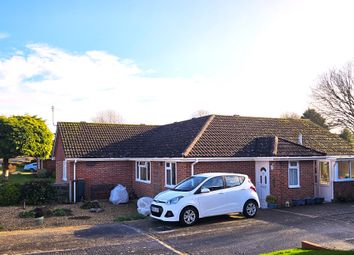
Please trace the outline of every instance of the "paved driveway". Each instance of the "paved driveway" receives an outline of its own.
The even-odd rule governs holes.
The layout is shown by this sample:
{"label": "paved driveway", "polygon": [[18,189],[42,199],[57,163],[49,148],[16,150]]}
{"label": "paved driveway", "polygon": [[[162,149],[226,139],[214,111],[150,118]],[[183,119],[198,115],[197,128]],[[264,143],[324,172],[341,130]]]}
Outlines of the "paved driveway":
{"label": "paved driveway", "polygon": [[299,247],[301,240],[305,240],[348,249],[354,249],[354,204],[327,204],[318,206],[296,207],[287,209],[261,210],[256,219],[246,219],[238,215],[215,217],[201,220],[198,225],[184,229],[175,224],[165,224],[152,220],[144,220],[121,224],[100,225],[91,227],[79,227],[37,231],[28,231],[8,233],[0,233],[0,254],[30,253],[51,254],[127,254],[131,253],[142,254],[257,254],[270,251],[295,247]]}

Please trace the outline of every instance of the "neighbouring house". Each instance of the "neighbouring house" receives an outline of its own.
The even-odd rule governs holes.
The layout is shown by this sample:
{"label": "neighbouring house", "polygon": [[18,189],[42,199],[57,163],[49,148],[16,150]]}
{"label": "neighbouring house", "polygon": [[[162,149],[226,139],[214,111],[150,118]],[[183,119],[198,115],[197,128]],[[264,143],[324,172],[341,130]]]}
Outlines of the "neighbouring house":
{"label": "neighbouring house", "polygon": [[333,134],[308,120],[299,119],[266,118],[252,117],[211,115],[160,126],[116,124],[78,123],[58,122],[53,154],[56,161],[56,183],[70,186],[71,201],[76,202],[77,196],[72,194],[76,192],[77,181],[82,180],[85,184],[84,195],[86,199],[108,198],[110,190],[118,183],[127,187],[128,191],[139,196],[153,196],[164,189],[172,187],[177,183],[191,175],[206,172],[234,172],[247,174],[255,184],[263,207],[267,206],[265,199],[268,194],[276,195],[279,205],[288,201],[310,197],[324,197],[326,201],[344,198],[354,199],[354,153],[350,144]]}

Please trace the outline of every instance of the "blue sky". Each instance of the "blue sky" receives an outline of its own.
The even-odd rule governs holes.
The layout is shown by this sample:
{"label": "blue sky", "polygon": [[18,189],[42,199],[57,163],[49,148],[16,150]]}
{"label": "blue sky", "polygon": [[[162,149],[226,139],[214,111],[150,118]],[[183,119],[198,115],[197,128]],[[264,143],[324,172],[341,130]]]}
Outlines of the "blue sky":
{"label": "blue sky", "polygon": [[112,109],[122,114],[125,121],[133,123],[153,123],[160,124],[189,118],[193,112],[203,108],[211,113],[277,117],[284,112],[296,112],[300,115],[311,103],[311,88],[320,74],[333,67],[341,66],[354,58],[354,38],[349,32],[354,21],[351,1],[130,1],[2,1],[0,11],[0,104],[1,114],[37,114],[50,121],[50,106],[55,104],[57,121],[88,121],[97,111]]}

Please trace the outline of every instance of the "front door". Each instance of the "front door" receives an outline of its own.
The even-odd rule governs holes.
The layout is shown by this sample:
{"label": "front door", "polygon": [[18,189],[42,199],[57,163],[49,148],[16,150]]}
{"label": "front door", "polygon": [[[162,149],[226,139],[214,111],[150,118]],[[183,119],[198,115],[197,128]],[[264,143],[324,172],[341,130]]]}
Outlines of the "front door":
{"label": "front door", "polygon": [[318,162],[317,181],[317,185],[316,189],[318,197],[323,197],[325,201],[330,202],[331,202],[332,198],[332,188],[331,175],[331,171],[330,162],[328,161],[320,161]]}
{"label": "front door", "polygon": [[267,206],[266,197],[270,194],[269,177],[269,162],[267,161],[264,161],[260,162],[256,162],[256,186],[257,192],[260,202],[261,209],[262,208],[267,208]]}

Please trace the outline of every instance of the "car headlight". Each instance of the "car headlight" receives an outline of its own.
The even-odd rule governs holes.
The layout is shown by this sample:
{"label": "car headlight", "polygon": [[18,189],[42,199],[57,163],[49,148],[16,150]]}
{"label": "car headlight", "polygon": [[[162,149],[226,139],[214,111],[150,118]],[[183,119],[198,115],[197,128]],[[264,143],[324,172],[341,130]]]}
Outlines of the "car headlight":
{"label": "car headlight", "polygon": [[179,200],[183,198],[185,196],[179,196],[174,198],[173,198],[167,201],[167,204],[176,204],[180,201]]}

